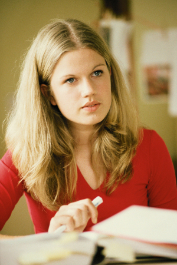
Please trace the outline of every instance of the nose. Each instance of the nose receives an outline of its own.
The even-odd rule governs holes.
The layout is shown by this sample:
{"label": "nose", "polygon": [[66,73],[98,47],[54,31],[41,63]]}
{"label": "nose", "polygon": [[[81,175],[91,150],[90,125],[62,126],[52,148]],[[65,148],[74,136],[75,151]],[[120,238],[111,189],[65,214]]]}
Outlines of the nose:
{"label": "nose", "polygon": [[93,95],[96,94],[96,89],[92,81],[87,79],[88,80],[84,80],[81,87],[81,91],[82,97],[88,97]]}

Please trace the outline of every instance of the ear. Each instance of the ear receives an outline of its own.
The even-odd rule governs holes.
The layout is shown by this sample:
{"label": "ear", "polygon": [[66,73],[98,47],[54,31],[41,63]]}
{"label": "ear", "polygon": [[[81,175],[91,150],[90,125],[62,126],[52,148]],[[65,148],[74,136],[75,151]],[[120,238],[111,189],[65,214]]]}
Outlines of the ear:
{"label": "ear", "polygon": [[57,104],[54,98],[50,93],[47,85],[43,84],[41,84],[40,89],[41,87],[41,91],[44,96],[44,97],[48,99],[52,105],[57,105]]}

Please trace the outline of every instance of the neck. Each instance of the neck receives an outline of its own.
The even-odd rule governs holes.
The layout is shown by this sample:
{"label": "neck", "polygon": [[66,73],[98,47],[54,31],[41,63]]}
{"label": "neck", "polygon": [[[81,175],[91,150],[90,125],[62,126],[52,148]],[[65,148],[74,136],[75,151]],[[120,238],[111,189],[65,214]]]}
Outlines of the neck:
{"label": "neck", "polygon": [[79,149],[80,146],[80,148],[86,146],[90,146],[92,137],[94,130],[93,126],[91,127],[84,127],[80,128],[76,127],[72,127],[71,129],[74,139],[76,143],[76,145]]}

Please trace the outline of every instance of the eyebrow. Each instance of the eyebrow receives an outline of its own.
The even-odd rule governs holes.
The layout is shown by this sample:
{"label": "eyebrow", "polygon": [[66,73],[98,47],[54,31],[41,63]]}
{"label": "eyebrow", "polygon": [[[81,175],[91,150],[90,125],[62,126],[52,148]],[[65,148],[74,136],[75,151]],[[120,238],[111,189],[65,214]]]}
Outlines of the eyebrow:
{"label": "eyebrow", "polygon": [[61,75],[60,79],[71,78],[75,76],[74,74],[70,74],[62,76]]}
{"label": "eyebrow", "polygon": [[[65,79],[75,77],[75,75],[73,74],[68,74],[63,76],[59,79]],[[92,71],[96,68],[100,66],[106,66],[106,64],[102,63],[99,64],[93,67]]]}
{"label": "eyebrow", "polygon": [[99,64],[93,67],[95,68],[91,69],[93,70],[98,67],[101,66],[106,66],[106,64]]}

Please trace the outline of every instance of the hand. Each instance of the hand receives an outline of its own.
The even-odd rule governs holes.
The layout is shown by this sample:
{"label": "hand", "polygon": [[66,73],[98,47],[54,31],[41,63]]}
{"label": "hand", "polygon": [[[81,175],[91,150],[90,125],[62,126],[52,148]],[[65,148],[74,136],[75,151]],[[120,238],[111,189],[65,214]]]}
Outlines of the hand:
{"label": "hand", "polygon": [[61,206],[60,208],[53,218],[51,219],[48,232],[53,232],[59,227],[62,225],[66,225],[66,230],[64,231],[73,231],[82,232],[86,226],[89,219],[91,218],[91,219],[94,224],[97,223],[97,219],[98,213],[97,208],[95,207],[90,199],[85,199],[70,204]]}

